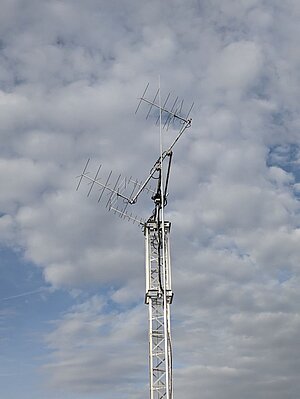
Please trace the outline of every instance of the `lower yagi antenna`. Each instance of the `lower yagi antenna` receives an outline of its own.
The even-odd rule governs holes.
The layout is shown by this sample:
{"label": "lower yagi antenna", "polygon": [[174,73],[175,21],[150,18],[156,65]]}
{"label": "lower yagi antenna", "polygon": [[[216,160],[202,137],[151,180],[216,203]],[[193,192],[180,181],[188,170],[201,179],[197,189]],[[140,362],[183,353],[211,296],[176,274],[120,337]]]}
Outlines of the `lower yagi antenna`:
{"label": "lower yagi antenna", "polygon": [[81,174],[78,176],[79,180],[76,190],[78,190],[81,185],[83,180],[86,181],[89,187],[87,193],[88,198],[93,191],[97,190],[99,192],[98,197],[98,203],[104,200],[105,202],[105,206],[109,211],[113,210],[115,214],[122,215],[122,219],[142,223],[143,219],[133,215],[127,211],[127,208],[135,203],[138,196],[143,192],[153,195],[155,191],[151,188],[150,184],[141,182],[136,179],[124,177],[120,174],[115,176],[112,170],[107,174],[103,173],[101,177],[102,165],[100,164],[94,175],[88,170],[90,163],[90,159],[88,159]]}

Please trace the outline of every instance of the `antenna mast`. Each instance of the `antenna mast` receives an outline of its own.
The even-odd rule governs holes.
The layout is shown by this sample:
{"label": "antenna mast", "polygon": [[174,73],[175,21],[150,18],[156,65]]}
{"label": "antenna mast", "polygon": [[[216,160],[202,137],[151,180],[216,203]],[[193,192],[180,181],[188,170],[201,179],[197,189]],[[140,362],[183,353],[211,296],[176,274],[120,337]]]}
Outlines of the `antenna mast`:
{"label": "antenna mast", "polygon": [[[170,92],[167,96],[163,104],[161,104],[161,91],[159,78],[159,87],[152,101],[145,97],[149,84],[146,87],[136,109],[136,114],[142,103],[149,106],[146,120],[150,116],[153,109],[159,112],[156,121],[159,126],[159,133],[160,139],[159,144],[160,154],[143,183],[131,178],[122,178],[120,174],[113,185],[110,184],[112,177],[112,170],[103,183],[98,175],[101,169],[101,164],[93,178],[87,171],[89,159],[79,177],[78,189],[83,179],[87,180],[91,184],[87,196],[89,196],[95,184],[100,190],[99,203],[103,196],[108,197],[106,207],[122,218],[136,222],[143,226],[145,241],[146,287],[145,302],[148,306],[149,318],[149,362],[150,384],[150,399],[173,399],[172,348],[170,318],[170,308],[173,298],[171,283],[170,243],[169,238],[171,223],[164,218],[164,209],[167,204],[168,186],[173,153],[173,148],[186,129],[190,127],[192,120],[189,116],[192,110],[194,102],[191,106],[187,114],[183,117],[183,102],[176,98],[170,110],[167,105],[170,98]],[[136,203],[140,195],[144,191],[152,194],[151,198],[154,203],[154,208],[151,216],[145,221],[129,213],[127,207]],[[171,124],[179,123],[179,131],[167,150],[163,150],[163,129],[168,130]],[[156,187],[154,191],[149,185],[152,180],[156,180]],[[122,206],[117,205],[118,200],[121,200]]]}

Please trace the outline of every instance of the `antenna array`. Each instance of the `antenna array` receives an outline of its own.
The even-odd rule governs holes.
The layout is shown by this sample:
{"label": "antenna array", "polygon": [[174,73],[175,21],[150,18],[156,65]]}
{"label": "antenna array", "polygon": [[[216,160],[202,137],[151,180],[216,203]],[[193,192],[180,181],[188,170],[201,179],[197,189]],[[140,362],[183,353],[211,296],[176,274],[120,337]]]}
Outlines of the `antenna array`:
{"label": "antenna array", "polygon": [[[166,157],[171,157],[172,149],[186,129],[191,126],[192,119],[189,117],[195,103],[192,103],[185,115],[183,111],[184,105],[184,100],[179,100],[179,97],[176,97],[169,111],[167,105],[171,97],[170,92],[165,99],[162,106],[156,101],[160,94],[160,88],[156,92],[152,101],[145,97],[147,91],[149,87],[149,82],[139,100],[135,113],[137,113],[143,103],[148,106],[148,111],[146,115],[147,120],[153,110],[158,110],[160,114],[156,120],[156,124],[160,119],[160,115],[164,115],[164,121],[163,128],[167,129],[178,120],[180,124],[180,129],[177,135],[167,150],[163,152],[154,164],[144,182],[140,182],[131,178],[123,178],[119,174],[112,185],[113,173],[111,170],[106,179],[102,180],[100,176],[102,165],[99,166],[94,177],[91,177],[90,172],[87,171],[90,159],[88,159],[82,172],[79,176],[78,190],[83,179],[89,180],[90,188],[86,196],[89,196],[95,184],[101,190],[98,199],[99,203],[103,196],[107,196],[106,208],[118,215],[121,219],[139,223],[143,225],[144,220],[133,214],[128,211],[128,206],[136,203],[140,195],[144,191],[154,194],[154,192],[149,185],[150,181],[159,173],[160,165]],[[128,191],[130,185],[132,187],[131,191]],[[122,200],[121,205],[119,200]]]}

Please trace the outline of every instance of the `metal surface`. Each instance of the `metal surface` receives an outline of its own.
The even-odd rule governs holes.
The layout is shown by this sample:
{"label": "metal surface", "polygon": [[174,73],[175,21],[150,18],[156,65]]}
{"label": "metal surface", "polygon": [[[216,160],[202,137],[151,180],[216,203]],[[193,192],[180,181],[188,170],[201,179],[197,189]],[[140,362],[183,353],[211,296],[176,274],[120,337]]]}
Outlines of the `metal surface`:
{"label": "metal surface", "polygon": [[[158,225],[156,221],[150,221],[145,224],[144,230],[145,238],[146,262],[146,289],[145,302],[149,308],[149,361],[150,383],[150,399],[172,398],[172,384],[172,352],[170,322],[170,304],[172,303],[173,295],[171,284],[171,271],[169,242],[170,222],[164,222],[164,233],[165,237],[164,241],[165,249],[161,248],[160,238],[163,224]],[[163,251],[165,254],[164,258],[162,255]]]}

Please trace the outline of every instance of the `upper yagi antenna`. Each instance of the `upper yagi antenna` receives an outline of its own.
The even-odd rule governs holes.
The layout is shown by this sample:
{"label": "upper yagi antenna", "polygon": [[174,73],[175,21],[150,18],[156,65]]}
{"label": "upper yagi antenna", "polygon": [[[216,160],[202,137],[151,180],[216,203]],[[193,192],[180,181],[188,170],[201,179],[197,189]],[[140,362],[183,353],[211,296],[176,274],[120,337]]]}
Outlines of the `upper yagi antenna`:
{"label": "upper yagi antenna", "polygon": [[[148,104],[148,111],[146,115],[147,120],[154,109],[162,113],[162,117],[164,121],[163,128],[168,128],[171,122],[177,120],[183,123],[189,123],[189,116],[194,104],[190,107],[189,111],[185,113],[183,108],[184,102],[183,98],[180,101],[179,97],[175,97],[175,100],[171,100],[171,93],[169,92],[166,97],[161,106],[157,100],[160,95],[160,88],[156,91],[154,96],[152,99],[146,96],[149,87],[149,83],[148,83],[141,97],[139,97],[139,102],[135,112],[136,114],[140,108],[142,103]],[[172,105],[170,108],[168,107],[169,99]],[[159,121],[159,116],[158,114],[156,121],[157,124]]]}

